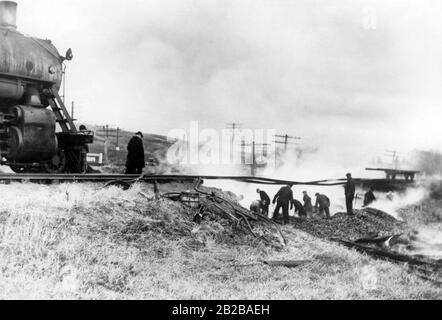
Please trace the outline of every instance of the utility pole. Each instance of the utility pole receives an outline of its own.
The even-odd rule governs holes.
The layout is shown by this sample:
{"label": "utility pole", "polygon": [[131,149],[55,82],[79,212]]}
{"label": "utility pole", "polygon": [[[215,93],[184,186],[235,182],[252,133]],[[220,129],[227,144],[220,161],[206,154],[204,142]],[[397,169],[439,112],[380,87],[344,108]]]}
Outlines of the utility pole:
{"label": "utility pole", "polygon": [[286,152],[288,144],[290,144],[294,143],[289,140],[301,140],[301,137],[298,137],[290,136],[286,134],[287,135],[274,135],[275,140],[274,143],[277,144],[284,144],[284,149]]}
{"label": "utility pole", "polygon": [[119,145],[121,132],[120,128],[115,128],[117,129],[112,128],[111,129],[109,125],[108,125],[99,126],[103,129],[98,130],[97,134],[101,136],[102,138],[103,139],[107,141],[108,145],[109,148],[110,144],[111,143],[113,147],[114,144],[117,151],[119,150]]}
{"label": "utility pole", "polygon": [[116,145],[118,149],[119,147],[119,133],[120,129],[118,128],[117,127],[116,136]]}
{"label": "utility pole", "polygon": [[234,156],[234,143],[236,131],[238,129],[240,129],[241,124],[237,123],[233,122],[235,123],[228,123],[227,125],[227,129],[230,129],[232,132],[230,150],[230,158],[233,164]]}
{"label": "utility pole", "polygon": [[397,171],[398,168],[398,159],[399,161],[398,154],[400,154],[401,153],[396,150],[386,150],[387,154],[387,156],[391,156],[392,158],[392,164]]}
{"label": "utility pole", "polygon": [[271,145],[269,144],[261,143],[257,144],[254,140],[252,143],[247,143],[243,140],[241,144],[241,156],[242,162],[244,165],[246,161],[245,158],[245,148],[246,146],[250,146],[252,147],[251,158],[252,156],[251,171],[251,176],[255,176],[256,174],[256,169],[258,168],[258,164],[256,160],[256,147],[261,147],[265,149],[263,151],[267,149],[265,148]]}
{"label": "utility pole", "polygon": [[247,145],[245,141],[242,138],[241,145],[241,164],[245,164],[246,163],[245,150],[245,146]]}
{"label": "utility pole", "polygon": [[256,144],[254,140],[252,143],[252,158],[251,175],[254,176],[255,176],[256,172],[256,158],[255,154],[256,148]]}
{"label": "utility pole", "polygon": [[107,164],[108,164],[108,140],[105,140],[104,143],[104,163]]}

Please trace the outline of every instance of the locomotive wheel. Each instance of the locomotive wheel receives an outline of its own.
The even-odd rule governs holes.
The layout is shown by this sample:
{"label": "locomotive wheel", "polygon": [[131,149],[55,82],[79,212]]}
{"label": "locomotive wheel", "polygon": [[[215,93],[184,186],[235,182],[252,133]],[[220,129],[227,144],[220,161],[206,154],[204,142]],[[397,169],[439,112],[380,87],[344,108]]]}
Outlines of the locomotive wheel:
{"label": "locomotive wheel", "polygon": [[52,159],[46,162],[45,161],[44,167],[46,171],[46,172],[55,174],[64,172],[66,168],[66,157],[64,151],[60,150],[59,150],[56,155],[54,155]]}

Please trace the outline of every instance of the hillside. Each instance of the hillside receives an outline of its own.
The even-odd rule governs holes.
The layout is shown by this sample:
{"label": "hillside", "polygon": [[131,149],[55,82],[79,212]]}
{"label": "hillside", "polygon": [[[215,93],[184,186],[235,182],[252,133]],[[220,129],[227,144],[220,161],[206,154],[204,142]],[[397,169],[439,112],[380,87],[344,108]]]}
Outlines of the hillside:
{"label": "hillside", "polygon": [[[289,244],[279,251],[246,233],[239,231],[226,220],[207,218],[199,225],[192,221],[194,211],[177,202],[165,199],[155,200],[151,185],[139,184],[126,191],[114,187],[106,188],[99,184],[74,184],[46,185],[27,184],[0,185],[2,209],[0,213],[0,298],[17,299],[47,298],[84,299],[437,299],[442,297],[442,289],[409,273],[406,266],[376,260],[289,226],[282,227]],[[297,268],[275,267],[263,264],[260,260],[309,260]],[[191,185],[174,184],[160,185],[161,193],[191,189]]]}
{"label": "hillside", "polygon": [[[135,133],[119,129],[118,134],[118,146],[117,143],[117,136],[116,131],[109,131],[107,139],[108,141],[108,162],[107,166],[103,168],[106,171],[123,171],[124,169],[127,154],[126,147],[129,141]],[[153,159],[157,160],[160,166],[158,170],[162,170],[167,166],[165,162],[166,155],[168,148],[174,143],[167,140],[167,137],[160,135],[145,133],[143,133],[144,138],[143,139],[145,150],[145,157],[146,161]],[[89,153],[104,153],[104,139],[106,138],[106,134],[103,130],[103,126],[91,125],[87,125],[87,128],[95,133],[94,143],[89,146]]]}

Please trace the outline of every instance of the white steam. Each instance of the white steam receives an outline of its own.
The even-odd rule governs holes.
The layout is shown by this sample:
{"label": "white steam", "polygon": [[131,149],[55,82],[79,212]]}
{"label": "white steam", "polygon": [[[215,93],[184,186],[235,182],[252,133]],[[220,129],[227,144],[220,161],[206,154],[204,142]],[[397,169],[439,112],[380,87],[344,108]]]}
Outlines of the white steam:
{"label": "white steam", "polygon": [[[325,148],[300,154],[298,150],[291,150],[282,155],[279,160],[280,167],[268,167],[258,172],[257,176],[269,177],[279,179],[302,182],[332,179],[344,179],[347,172],[351,172],[354,178],[386,178],[382,172],[365,171],[365,168],[371,165],[371,157],[353,157],[342,159],[337,152],[334,157],[330,156],[331,152]],[[420,202],[428,196],[429,192],[423,185],[415,188],[410,188],[403,192],[386,193],[375,191],[376,201],[369,206],[386,212],[398,218],[397,209]],[[241,204],[246,207],[259,198],[256,189],[261,189],[267,192],[272,199],[281,186],[252,184],[223,180],[207,181],[205,184],[233,192],[242,197]],[[332,214],[346,211],[345,204],[345,198],[343,186],[312,186],[296,185],[292,188],[295,199],[302,201],[302,191],[308,191],[314,205],[316,192],[329,196],[331,202],[330,210]],[[205,166],[197,172],[207,174],[219,174],[242,175],[247,174],[247,169],[236,167],[209,167]],[[361,209],[366,190],[356,189],[357,196],[354,202],[354,209]]]}
{"label": "white steam", "polygon": [[[415,204],[420,202],[429,196],[429,192],[426,188],[421,186],[422,187],[411,188],[407,189],[404,193],[392,192],[394,193],[385,193],[375,192],[376,201],[369,206],[383,211],[393,216],[398,219],[400,219],[397,210],[404,207]],[[362,200],[359,202],[362,203]]]}

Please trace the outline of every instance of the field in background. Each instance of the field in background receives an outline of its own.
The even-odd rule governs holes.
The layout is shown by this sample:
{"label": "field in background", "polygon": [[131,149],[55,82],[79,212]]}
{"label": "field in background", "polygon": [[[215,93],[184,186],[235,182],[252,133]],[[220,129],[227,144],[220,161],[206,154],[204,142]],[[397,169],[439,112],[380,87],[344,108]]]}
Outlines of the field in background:
{"label": "field in background", "polygon": [[[220,221],[206,221],[199,225],[192,222],[192,212],[181,204],[165,200],[149,200],[139,192],[153,196],[149,185],[136,185],[127,192],[114,187],[106,189],[97,184],[64,184],[48,186],[29,184],[0,185],[1,198],[0,225],[0,299],[64,298],[72,299],[441,299],[442,290],[406,271],[406,267],[386,262],[377,261],[356,252],[316,238],[289,226],[283,228],[289,242],[285,249],[278,251]],[[263,259],[286,260],[312,260],[299,268],[271,267],[258,262]],[[160,186],[162,192],[183,189],[182,185]]]}
{"label": "field in background", "polygon": [[[133,136],[135,132],[131,132],[120,129],[118,135],[118,144],[115,130],[109,133],[108,142],[108,157],[109,163],[107,167],[107,171],[124,171],[127,154],[127,150],[126,148],[129,141]],[[160,167],[165,166],[165,162],[167,151],[172,144],[165,136],[143,133],[144,137],[143,140],[145,151],[145,157],[147,162],[149,158],[152,158],[158,160]],[[88,130],[94,131],[97,138],[94,139],[94,143],[89,146],[89,153],[104,153],[104,143],[103,138],[107,137],[103,130],[103,126],[87,125]]]}

